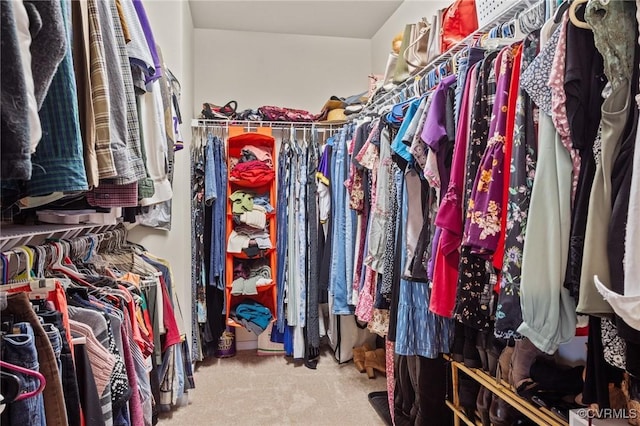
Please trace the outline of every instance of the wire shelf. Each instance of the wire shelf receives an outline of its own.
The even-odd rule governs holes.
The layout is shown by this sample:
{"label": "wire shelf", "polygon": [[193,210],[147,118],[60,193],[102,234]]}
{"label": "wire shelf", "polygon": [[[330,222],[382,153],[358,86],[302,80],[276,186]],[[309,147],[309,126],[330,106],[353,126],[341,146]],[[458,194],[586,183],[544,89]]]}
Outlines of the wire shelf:
{"label": "wire shelf", "polygon": [[492,20],[482,25],[474,32],[429,63],[414,76],[409,78],[365,107],[359,115],[365,114],[370,114],[378,109],[382,106],[398,103],[413,97],[413,88],[417,85],[422,86],[425,78],[429,73],[448,61],[452,60],[463,50],[486,34],[499,23],[506,22],[516,19],[521,13],[538,13],[539,6],[545,3],[545,0],[521,0],[515,1],[512,0],[504,2]]}

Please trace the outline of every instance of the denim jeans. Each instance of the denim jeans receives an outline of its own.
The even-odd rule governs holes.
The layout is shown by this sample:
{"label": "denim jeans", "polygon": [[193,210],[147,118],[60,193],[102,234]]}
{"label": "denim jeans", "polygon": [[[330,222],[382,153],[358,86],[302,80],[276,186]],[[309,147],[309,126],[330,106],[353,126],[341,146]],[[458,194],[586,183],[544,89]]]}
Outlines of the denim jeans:
{"label": "denim jeans", "polygon": [[334,299],[332,314],[342,315],[353,314],[353,307],[348,304],[348,296],[351,292],[348,284],[350,280],[347,278],[346,255],[347,234],[346,227],[346,189],[344,185],[346,174],[347,151],[346,142],[346,128],[342,128],[334,147],[334,161],[332,162],[331,181],[332,209],[333,233],[333,247],[331,259],[331,269],[329,285],[329,293]]}
{"label": "denim jeans", "polygon": [[299,319],[298,326],[305,326],[306,322],[306,291],[307,279],[306,275],[307,261],[306,253],[307,249],[307,157],[307,150],[299,150],[298,155],[297,184],[298,194],[296,201],[296,226],[298,242],[297,259],[297,276],[299,289],[298,300]]}
{"label": "denim jeans", "polygon": [[[14,323],[14,330],[20,333],[4,335],[2,339],[2,356],[3,360],[9,363],[32,370],[39,371],[39,366],[34,333],[30,324],[26,322]],[[46,425],[43,395],[40,393],[36,395],[19,401],[14,402],[8,406],[10,423],[16,425]],[[24,374],[16,372],[11,372],[22,379],[22,390],[28,392],[36,390],[39,385],[39,381],[34,377]]]}
{"label": "denim jeans", "polygon": [[[80,413],[80,397],[75,366],[71,348],[67,340],[67,337],[61,313],[57,311],[42,311],[37,314],[45,323],[43,326],[46,334],[48,324],[53,325],[59,333],[60,339],[60,360],[58,366],[61,370],[61,375],[62,385],[69,426],[78,426],[81,424]],[[56,349],[52,341],[52,345],[57,358]]]}
{"label": "denim jeans", "polygon": [[289,186],[288,190],[290,195],[289,203],[287,207],[288,217],[294,220],[288,220],[286,234],[288,249],[287,279],[286,290],[287,307],[286,318],[289,325],[294,326],[298,324],[299,316],[299,305],[297,304],[299,292],[299,284],[297,272],[299,266],[295,260],[298,256],[298,236],[296,230],[298,225],[296,207],[299,183],[297,171],[299,166],[299,149],[293,141],[291,156],[291,160],[289,172]]}
{"label": "denim jeans", "polygon": [[35,337],[35,344],[39,366],[39,370],[48,382],[43,392],[42,396],[44,400],[46,420],[47,426],[68,426],[68,422],[65,407],[64,395],[60,378],[54,354],[43,328],[33,309],[26,293],[23,292],[7,295],[8,302],[7,306],[2,312],[2,316],[13,315],[15,322],[28,322],[32,327]]}
{"label": "denim jeans", "polygon": [[215,285],[219,290],[224,290],[225,284],[224,270],[225,266],[226,238],[226,214],[227,192],[227,169],[224,144],[219,138],[209,135],[207,143],[205,178],[205,197],[212,197],[207,200],[212,201],[213,211],[213,223],[211,229],[211,254],[209,280],[209,285]]}
{"label": "denim jeans", "polygon": [[287,280],[286,262],[288,249],[287,228],[288,220],[287,207],[289,200],[289,175],[290,155],[291,153],[289,141],[282,141],[278,158],[277,200],[276,213],[277,227],[276,231],[277,235],[276,241],[277,257],[277,272],[276,276],[277,286],[277,320],[276,325],[279,332],[284,333],[285,327],[284,304],[285,291]]}
{"label": "denim jeans", "polygon": [[61,357],[62,345],[60,333],[58,329],[52,324],[43,324],[43,327],[51,344],[55,354],[56,360],[61,377],[62,377],[62,370]]}

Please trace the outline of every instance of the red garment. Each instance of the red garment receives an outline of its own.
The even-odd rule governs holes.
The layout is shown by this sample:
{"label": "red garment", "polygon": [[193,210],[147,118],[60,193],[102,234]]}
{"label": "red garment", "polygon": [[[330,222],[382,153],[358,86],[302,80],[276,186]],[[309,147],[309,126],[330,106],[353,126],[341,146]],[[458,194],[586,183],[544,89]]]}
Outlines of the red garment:
{"label": "red garment", "polygon": [[[503,166],[503,200],[508,203],[509,197],[510,177],[515,125],[515,121],[521,69],[521,63],[523,46],[520,43],[514,55],[514,62],[512,72],[512,77],[509,91],[509,95],[507,117],[506,138],[504,147],[505,151],[505,160]],[[507,210],[508,206],[505,205],[504,213],[501,218],[501,224],[500,237],[493,258],[493,265],[501,276],[504,260],[504,253],[506,241]],[[493,291],[499,294],[501,278],[499,277]]]}
{"label": "red garment", "polygon": [[437,249],[435,260],[433,275],[433,284],[430,300],[429,310],[438,315],[448,318],[453,317],[456,297],[458,276],[458,270],[460,254],[457,249],[447,254],[443,254],[443,239],[440,238]]}
{"label": "red garment", "polygon": [[170,297],[166,288],[164,277],[159,278],[161,283],[163,298],[163,321],[166,331],[164,344],[162,350],[163,352],[173,345],[180,343],[181,339]]}
{"label": "red garment", "polygon": [[[463,194],[465,182],[465,164],[469,133],[464,130],[468,128],[469,112],[469,100],[472,95],[472,90],[475,86],[474,68],[479,64],[475,64],[469,71],[462,98],[458,128],[461,129],[456,135],[454,154],[449,183],[446,193],[441,202],[435,222],[436,226],[441,227],[441,234],[435,255],[432,289],[429,308],[431,312],[446,317],[452,316],[455,305],[458,275],[459,250],[462,242],[463,224],[464,198]],[[455,276],[450,273],[450,265],[455,265]]]}
{"label": "red garment", "polygon": [[230,182],[249,187],[257,187],[265,185],[273,181],[275,177],[275,171],[262,161],[255,160],[237,164],[232,170],[230,176]]}
{"label": "red garment", "polygon": [[[146,358],[152,354],[154,349],[153,340],[150,341],[144,337],[138,325],[137,321],[136,312],[136,308],[135,304],[132,298],[130,301],[126,301],[126,308],[130,321],[132,334],[132,338],[140,349],[144,357]],[[124,291],[129,291],[123,286],[119,284],[119,288]]]}

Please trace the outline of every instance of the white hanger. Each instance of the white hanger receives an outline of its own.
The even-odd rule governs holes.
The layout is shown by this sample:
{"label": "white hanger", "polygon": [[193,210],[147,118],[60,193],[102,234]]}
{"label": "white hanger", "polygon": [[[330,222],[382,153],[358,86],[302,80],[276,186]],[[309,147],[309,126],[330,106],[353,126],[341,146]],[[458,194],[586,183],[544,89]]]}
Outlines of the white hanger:
{"label": "white hanger", "polygon": [[[579,20],[576,14],[577,8],[581,5],[586,4],[588,0],[574,0],[571,4],[569,8],[569,17],[572,24],[579,28],[592,30],[591,26],[586,22]],[[601,0],[601,4],[607,4],[610,2],[607,0]]]}

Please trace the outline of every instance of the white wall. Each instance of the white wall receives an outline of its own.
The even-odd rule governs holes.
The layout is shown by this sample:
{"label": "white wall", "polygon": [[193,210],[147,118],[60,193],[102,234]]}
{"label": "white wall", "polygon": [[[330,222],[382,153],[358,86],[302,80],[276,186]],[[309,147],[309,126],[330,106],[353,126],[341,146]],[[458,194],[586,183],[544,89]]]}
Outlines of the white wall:
{"label": "white wall", "polygon": [[[371,40],[360,39],[231,31],[223,30],[194,29],[194,83],[195,87],[194,108],[198,114],[204,101],[221,105],[230,100],[237,100],[239,110],[250,108],[254,109],[264,105],[274,105],[307,110],[317,114],[331,95],[346,96],[367,91],[371,59]],[[236,343],[239,350],[257,348],[257,339],[255,335],[243,329],[236,329]]]}
{"label": "white wall", "polygon": [[422,17],[426,17],[430,22],[430,18],[440,9],[445,8],[454,2],[451,0],[405,0],[396,11],[377,32],[371,40],[372,54],[372,58],[371,67],[374,74],[384,74],[386,62],[391,48],[391,44],[393,39],[398,33],[402,33],[406,24],[418,22]]}
{"label": "white wall", "polygon": [[143,2],[157,42],[161,48],[166,65],[181,83],[181,110],[184,122],[181,129],[186,148],[177,152],[175,157],[174,192],[172,207],[172,230],[168,232],[141,226],[137,226],[129,231],[129,239],[143,245],[151,252],[171,262],[175,283],[175,288],[185,318],[181,329],[187,334],[187,341],[191,342],[191,251],[190,235],[191,231],[190,208],[190,175],[189,144],[191,140],[190,119],[192,115],[193,95],[193,27],[189,3],[185,1],[164,1],[152,0]]}
{"label": "white wall", "polygon": [[194,71],[195,89],[194,108],[199,112],[204,101],[221,105],[231,100],[237,100],[240,110],[268,105],[275,105],[308,110],[313,113],[318,113],[327,99],[332,95],[347,96],[367,91],[371,59],[371,40],[313,36],[276,34],[219,30],[195,29],[194,34]]}

